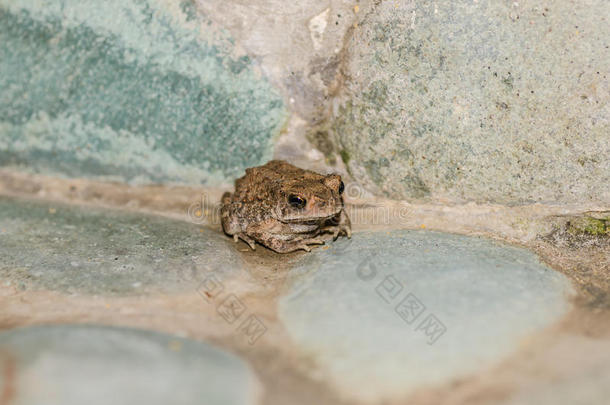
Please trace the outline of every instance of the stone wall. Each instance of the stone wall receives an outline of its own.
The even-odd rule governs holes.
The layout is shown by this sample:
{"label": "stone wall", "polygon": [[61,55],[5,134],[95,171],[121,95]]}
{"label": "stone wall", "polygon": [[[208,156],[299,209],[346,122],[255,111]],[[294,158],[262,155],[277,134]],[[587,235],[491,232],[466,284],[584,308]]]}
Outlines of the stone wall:
{"label": "stone wall", "polygon": [[374,194],[395,199],[444,202],[607,204],[610,200],[610,129],[608,40],[610,32],[605,1],[531,3],[379,1],[337,1],[286,3],[278,0],[242,1],[182,1],[156,0],[96,3],[67,0],[52,1],[43,7],[37,1],[23,0],[16,2],[0,1],[0,65],[4,73],[0,78],[0,165],[77,177],[90,176],[133,182],[174,182],[190,184],[229,184],[247,168],[275,157],[314,163],[350,175]]}
{"label": "stone wall", "polygon": [[[306,0],[0,0],[0,403],[81,405],[112,404],[308,405],[425,404],[483,405],[605,403],[610,396],[610,172],[608,2],[600,0],[539,2],[520,1]],[[345,177],[344,210],[352,222],[352,238],[323,235],[311,251],[279,254],[261,245],[256,249],[223,233],[219,212],[221,196],[246,169],[275,157],[321,171],[337,171]]]}
{"label": "stone wall", "polygon": [[610,89],[607,75],[610,71],[608,4],[603,1],[567,2],[490,2],[482,1],[386,2],[377,6],[347,40],[345,70],[346,83],[337,99],[331,122],[334,144],[351,173],[377,192],[391,198],[438,199],[516,204],[538,202],[610,201],[610,124]]}

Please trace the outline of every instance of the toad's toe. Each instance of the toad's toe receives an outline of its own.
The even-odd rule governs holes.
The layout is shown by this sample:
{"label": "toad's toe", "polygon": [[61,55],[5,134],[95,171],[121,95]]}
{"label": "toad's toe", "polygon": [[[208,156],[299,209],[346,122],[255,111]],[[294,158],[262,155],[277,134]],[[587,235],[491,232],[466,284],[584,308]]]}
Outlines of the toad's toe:
{"label": "toad's toe", "polygon": [[325,241],[319,238],[314,238],[307,240],[306,243],[309,244],[321,245],[325,244]]}

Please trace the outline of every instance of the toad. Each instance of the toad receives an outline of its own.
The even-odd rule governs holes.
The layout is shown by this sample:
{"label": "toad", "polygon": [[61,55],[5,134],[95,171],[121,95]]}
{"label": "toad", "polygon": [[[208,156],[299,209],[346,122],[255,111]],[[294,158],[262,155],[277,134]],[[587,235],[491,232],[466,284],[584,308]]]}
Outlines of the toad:
{"label": "toad", "polygon": [[234,238],[235,242],[242,238],[254,251],[257,242],[279,253],[286,253],[298,250],[311,251],[310,245],[325,244],[320,235],[330,232],[335,240],[342,234],[351,238],[351,223],[345,211],[342,195],[345,186],[339,174],[322,175],[312,171],[301,169],[281,160],[273,160],[262,166],[247,169],[244,176],[236,180],[234,193],[225,193],[222,198],[221,219],[224,232]]}

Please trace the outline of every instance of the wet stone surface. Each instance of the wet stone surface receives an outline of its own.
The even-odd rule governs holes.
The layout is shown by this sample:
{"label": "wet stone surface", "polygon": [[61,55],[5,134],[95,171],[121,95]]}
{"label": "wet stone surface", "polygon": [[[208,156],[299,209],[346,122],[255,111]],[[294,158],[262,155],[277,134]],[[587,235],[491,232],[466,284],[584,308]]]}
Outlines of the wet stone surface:
{"label": "wet stone surface", "polygon": [[22,328],[0,333],[0,368],[3,372],[0,379],[0,392],[10,392],[12,404],[24,405],[45,404],[53,405],[144,404],[189,404],[204,403],[210,405],[244,405],[257,403],[258,382],[245,364],[234,356],[206,344],[153,332],[111,327],[65,325]]}
{"label": "wet stone surface", "polygon": [[317,250],[303,258],[294,270],[294,279],[279,303],[279,315],[296,346],[317,364],[321,373],[351,397],[376,401],[385,398],[401,398],[419,387],[445,383],[492,365],[513,352],[528,335],[551,324],[567,311],[571,287],[565,277],[542,264],[533,253],[486,239],[423,231],[394,231],[374,233],[358,233],[349,241],[339,239],[326,250]]}
{"label": "wet stone surface", "polygon": [[194,224],[157,217],[116,211],[43,203],[0,197],[0,250],[2,254],[0,265],[0,281],[6,286],[11,285],[19,290],[38,289],[42,288],[67,293],[82,293],[108,295],[141,294],[152,291],[163,292],[195,291],[200,283],[213,272],[217,279],[238,273],[244,267],[231,241],[222,234]]}

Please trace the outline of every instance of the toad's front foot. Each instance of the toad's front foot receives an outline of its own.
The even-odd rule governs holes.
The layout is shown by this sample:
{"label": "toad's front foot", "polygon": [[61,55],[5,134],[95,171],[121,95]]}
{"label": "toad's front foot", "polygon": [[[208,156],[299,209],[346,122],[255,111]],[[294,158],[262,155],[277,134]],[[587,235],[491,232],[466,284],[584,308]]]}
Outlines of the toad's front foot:
{"label": "toad's front foot", "polygon": [[335,226],[329,226],[322,228],[323,233],[324,232],[329,232],[333,234],[333,240],[337,240],[338,237],[342,234],[343,234],[349,238],[351,238],[352,233],[351,232],[351,227],[348,225],[337,225]]}
{"label": "toad's front foot", "polygon": [[[326,242],[318,238],[310,238],[312,239],[308,239],[301,241],[300,242],[300,249],[310,252],[311,251],[311,247],[307,245],[324,245],[325,243]],[[299,249],[294,249],[297,250]]]}
{"label": "toad's front foot", "polygon": [[328,220],[325,224],[321,229],[322,232],[329,232],[333,234],[333,240],[336,240],[340,234],[344,234],[349,238],[351,238],[351,222],[344,210],[336,216]]}
{"label": "toad's front foot", "polygon": [[311,249],[310,245],[322,245],[326,243],[318,238],[312,238],[308,239],[303,239],[299,240],[287,241],[280,239],[273,239],[269,240],[264,244],[278,253],[288,253],[300,250],[304,250],[310,253]]}
{"label": "toad's front foot", "polygon": [[237,233],[233,235],[234,242],[238,242],[240,238],[241,239],[249,245],[249,246],[252,250],[256,250],[256,244],[254,240],[243,233]]}

